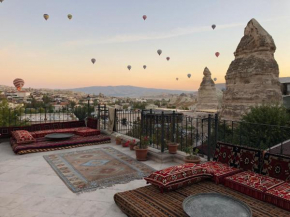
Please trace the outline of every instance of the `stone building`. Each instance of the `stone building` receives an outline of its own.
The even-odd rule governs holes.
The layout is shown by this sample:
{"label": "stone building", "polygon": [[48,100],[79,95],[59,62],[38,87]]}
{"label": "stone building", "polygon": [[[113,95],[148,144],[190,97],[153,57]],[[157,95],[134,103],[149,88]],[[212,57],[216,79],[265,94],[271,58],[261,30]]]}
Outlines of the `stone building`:
{"label": "stone building", "polygon": [[207,111],[211,110],[212,111],[216,111],[218,107],[218,101],[215,84],[211,77],[211,73],[207,67],[205,67],[204,72],[203,71],[204,76],[202,81],[198,90],[198,95],[197,100],[196,111]]}
{"label": "stone building", "polygon": [[224,92],[221,114],[222,119],[235,120],[239,120],[243,114],[249,111],[250,107],[263,104],[277,102],[282,104],[282,97],[279,79],[279,70],[278,65],[274,57],[274,55],[276,48],[275,44],[271,36],[255,19],[251,19],[248,23],[244,31],[244,35],[241,40],[234,54],[235,56],[235,60],[231,62],[225,77],[226,83],[226,89]]}

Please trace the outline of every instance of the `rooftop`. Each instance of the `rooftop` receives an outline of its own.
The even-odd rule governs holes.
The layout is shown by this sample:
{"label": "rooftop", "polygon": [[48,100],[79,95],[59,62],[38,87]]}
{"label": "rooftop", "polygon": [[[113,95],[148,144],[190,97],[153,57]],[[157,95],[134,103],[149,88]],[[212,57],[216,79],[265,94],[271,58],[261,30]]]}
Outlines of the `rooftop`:
{"label": "rooftop", "polygon": [[[57,175],[42,156],[57,153],[71,152],[73,149],[37,153],[22,155],[15,155],[12,150],[10,144],[7,140],[2,140],[0,144],[0,213],[5,216],[24,217],[102,217],[112,217],[125,216],[115,203],[113,197],[115,193],[138,188],[146,185],[145,180],[138,180],[132,181],[126,184],[120,184],[103,189],[99,189],[95,191],[78,194],[73,193]],[[135,153],[126,148],[125,149],[112,143],[100,145],[82,147],[73,150],[85,150],[107,146],[110,146],[126,154],[135,158]],[[171,166],[178,164],[173,162],[163,164],[150,160],[142,162],[158,170]]]}

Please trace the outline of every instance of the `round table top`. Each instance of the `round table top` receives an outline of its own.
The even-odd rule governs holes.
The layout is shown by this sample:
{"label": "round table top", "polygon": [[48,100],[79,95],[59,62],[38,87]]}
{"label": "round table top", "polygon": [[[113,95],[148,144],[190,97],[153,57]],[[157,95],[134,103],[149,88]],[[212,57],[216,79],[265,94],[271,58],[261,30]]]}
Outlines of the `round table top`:
{"label": "round table top", "polygon": [[251,217],[252,215],[251,209],[244,203],[232,197],[217,193],[202,193],[187,197],[183,202],[183,208],[186,213],[191,217],[209,217],[213,216],[218,217]]}
{"label": "round table top", "polygon": [[50,134],[47,134],[45,137],[45,138],[53,140],[56,139],[68,139],[74,136],[74,134],[68,133],[54,133]]}

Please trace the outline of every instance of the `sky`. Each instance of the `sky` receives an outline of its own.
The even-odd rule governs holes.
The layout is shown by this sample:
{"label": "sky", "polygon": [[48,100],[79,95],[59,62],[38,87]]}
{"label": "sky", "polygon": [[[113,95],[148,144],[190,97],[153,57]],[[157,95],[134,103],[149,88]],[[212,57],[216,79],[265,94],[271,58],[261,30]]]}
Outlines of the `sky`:
{"label": "sky", "polygon": [[[40,88],[73,88],[91,86],[104,86],[127,85],[154,88],[189,90],[197,90],[202,80],[204,67],[208,67],[212,74],[212,78],[217,78],[217,83],[225,83],[225,75],[230,63],[234,60],[234,52],[242,36],[247,23],[250,19],[255,18],[273,38],[277,47],[275,58],[279,65],[280,77],[290,76],[290,0],[245,0],[241,1],[225,0],[184,0],[180,1],[172,0],[65,0],[4,0],[0,7],[0,84],[12,86],[14,78],[21,78],[25,80],[25,87]],[[46,21],[42,14],[49,14],[50,18]],[[72,21],[67,18],[68,13],[73,15]],[[164,52],[160,55],[156,54],[158,49]],[[142,15],[147,15],[146,21],[142,20]],[[215,30],[211,29],[211,24],[216,24]],[[214,52],[220,52],[220,57],[216,57]],[[96,58],[96,64],[91,63],[92,58]],[[187,78],[187,73],[191,73],[191,79]],[[128,65],[132,66],[131,70],[126,69]],[[143,65],[147,65],[147,69],[143,70]],[[166,57],[170,57],[170,61],[166,61]]]}

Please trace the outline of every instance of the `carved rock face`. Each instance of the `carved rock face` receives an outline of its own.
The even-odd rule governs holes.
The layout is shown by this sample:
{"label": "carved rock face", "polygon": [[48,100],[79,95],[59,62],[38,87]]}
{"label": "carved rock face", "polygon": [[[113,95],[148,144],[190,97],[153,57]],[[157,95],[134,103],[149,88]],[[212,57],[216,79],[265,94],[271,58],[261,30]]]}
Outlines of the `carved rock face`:
{"label": "carved rock face", "polygon": [[230,65],[225,77],[226,81],[226,89],[224,93],[221,115],[223,119],[233,120],[237,120],[253,106],[265,103],[282,102],[282,97],[279,79],[279,66],[274,58],[274,54],[276,47],[272,38],[260,25],[256,20],[252,19],[245,29],[245,33],[238,46],[235,53],[235,60]]}
{"label": "carved rock face", "polygon": [[203,72],[204,76],[199,88],[198,93],[197,103],[196,108],[198,110],[212,110],[213,108],[215,111],[218,107],[218,101],[215,84],[211,77],[211,73],[207,67],[206,67]]}

